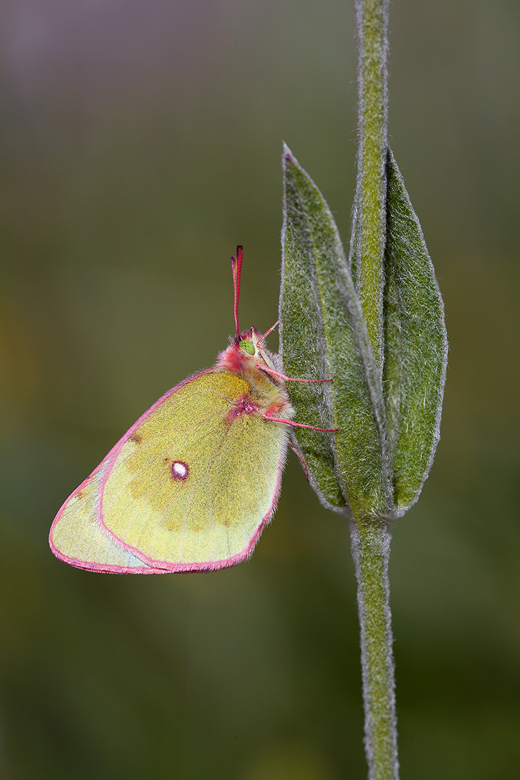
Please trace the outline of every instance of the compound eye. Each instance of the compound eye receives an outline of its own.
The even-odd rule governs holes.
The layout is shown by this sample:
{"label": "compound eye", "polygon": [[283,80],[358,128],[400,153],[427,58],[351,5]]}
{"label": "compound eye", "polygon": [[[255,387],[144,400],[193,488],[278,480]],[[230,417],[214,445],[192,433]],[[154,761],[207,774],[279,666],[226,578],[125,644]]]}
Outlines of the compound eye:
{"label": "compound eye", "polygon": [[253,343],[249,340],[242,340],[239,345],[241,349],[250,355],[254,355],[255,353],[255,347]]}

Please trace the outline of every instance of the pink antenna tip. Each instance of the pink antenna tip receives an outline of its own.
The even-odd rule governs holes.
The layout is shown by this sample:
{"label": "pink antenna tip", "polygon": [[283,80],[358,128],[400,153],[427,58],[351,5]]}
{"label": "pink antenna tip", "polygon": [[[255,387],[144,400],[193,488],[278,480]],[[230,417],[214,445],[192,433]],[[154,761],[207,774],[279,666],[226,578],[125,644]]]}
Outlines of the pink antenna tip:
{"label": "pink antenna tip", "polygon": [[237,336],[240,335],[238,315],[238,308],[240,293],[240,289],[241,271],[243,259],[243,246],[237,246],[236,255],[231,258],[231,263],[233,275],[234,289],[234,316]]}

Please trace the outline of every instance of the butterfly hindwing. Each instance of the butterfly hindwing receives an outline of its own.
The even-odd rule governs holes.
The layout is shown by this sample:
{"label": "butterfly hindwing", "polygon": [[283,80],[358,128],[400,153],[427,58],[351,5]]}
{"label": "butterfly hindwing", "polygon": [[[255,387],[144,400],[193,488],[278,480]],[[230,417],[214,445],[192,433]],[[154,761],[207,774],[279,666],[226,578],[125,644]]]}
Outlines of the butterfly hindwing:
{"label": "butterfly hindwing", "polygon": [[114,451],[113,449],[95,470],[72,494],[62,506],[53,523],[50,534],[50,545],[56,556],[71,565],[93,571],[117,573],[159,573],[135,556],[112,538],[101,525],[99,514],[101,491],[101,486]]}
{"label": "butterfly hindwing", "polygon": [[228,371],[210,370],[197,375],[171,391],[149,410],[128,432],[114,449],[111,460],[101,479],[100,515],[104,528],[128,550],[151,567],[175,571],[221,568],[239,562],[250,554],[263,526],[270,518],[276,505],[287,442],[285,425],[264,420],[260,414],[234,414],[237,402],[251,392],[251,386],[243,377]]}

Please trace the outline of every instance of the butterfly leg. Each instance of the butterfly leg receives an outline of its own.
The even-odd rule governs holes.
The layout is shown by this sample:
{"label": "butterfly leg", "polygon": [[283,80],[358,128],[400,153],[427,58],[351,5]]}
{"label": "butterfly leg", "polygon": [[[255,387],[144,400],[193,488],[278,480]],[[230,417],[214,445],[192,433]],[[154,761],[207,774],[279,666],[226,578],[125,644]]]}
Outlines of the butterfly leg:
{"label": "butterfly leg", "polygon": [[300,382],[311,383],[315,383],[332,382],[332,379],[311,379],[291,378],[276,370],[264,365],[257,365],[256,368],[261,370],[271,375],[282,379],[285,381]]}
{"label": "butterfly leg", "polygon": [[262,343],[271,332],[273,332],[278,325],[279,324],[279,320],[277,320],[272,327],[261,336],[257,343]]}
{"label": "butterfly leg", "polygon": [[295,447],[293,443],[289,441],[288,445],[292,451],[296,454],[301,464],[305,474],[307,481],[309,481],[309,475],[307,465],[305,459],[300,451]]}
{"label": "butterfly leg", "polygon": [[327,429],[306,424],[294,422],[294,421],[282,418],[276,417],[265,413],[261,416],[266,420],[283,423],[290,426],[295,427],[304,428],[317,431],[324,432],[336,432],[340,429]]}

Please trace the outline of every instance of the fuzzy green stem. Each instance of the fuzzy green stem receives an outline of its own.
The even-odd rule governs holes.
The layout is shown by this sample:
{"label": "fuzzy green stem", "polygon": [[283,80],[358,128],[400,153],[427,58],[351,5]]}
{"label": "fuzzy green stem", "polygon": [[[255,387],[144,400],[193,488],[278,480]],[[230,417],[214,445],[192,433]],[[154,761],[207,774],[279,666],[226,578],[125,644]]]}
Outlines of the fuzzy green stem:
{"label": "fuzzy green stem", "polygon": [[[384,350],[383,307],[386,228],[387,87],[387,52],[388,0],[356,0],[357,24],[359,43],[358,79],[359,99],[359,137],[358,170],[353,239],[353,273],[359,293],[364,317],[379,372],[382,377]],[[365,746],[369,768],[369,780],[398,780],[397,741],[391,623],[389,600],[388,561],[390,545],[390,531],[386,521],[356,516],[351,524],[352,550],[356,568],[361,638],[363,686],[365,713]]]}
{"label": "fuzzy green stem", "polygon": [[388,0],[356,0],[359,58],[358,66],[359,132],[357,195],[357,205],[359,225],[359,285],[362,307],[377,364],[382,371],[383,357],[383,304],[385,229],[385,209],[386,189],[385,166],[387,143],[387,40]]}
{"label": "fuzzy green stem", "polygon": [[389,600],[388,564],[391,532],[386,523],[376,523],[371,520],[365,523],[352,521],[351,527],[352,550],[355,563],[358,586],[358,604],[360,621],[363,680],[363,692],[365,708],[365,746],[369,768],[369,780],[398,780],[397,737],[395,705],[394,665],[393,661],[391,619]]}

